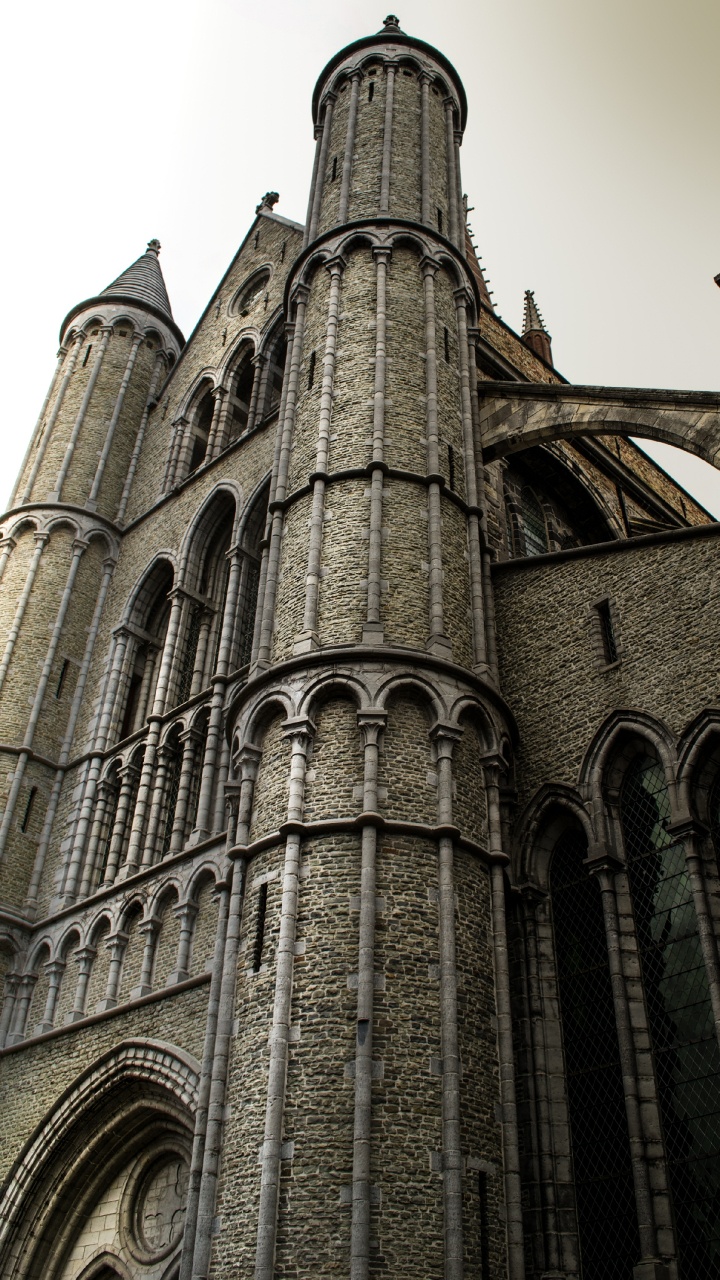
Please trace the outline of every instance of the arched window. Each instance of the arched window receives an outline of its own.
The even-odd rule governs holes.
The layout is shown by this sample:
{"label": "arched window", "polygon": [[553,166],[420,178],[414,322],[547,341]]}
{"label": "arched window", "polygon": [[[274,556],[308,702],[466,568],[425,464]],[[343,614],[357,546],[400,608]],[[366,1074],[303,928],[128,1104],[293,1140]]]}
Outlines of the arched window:
{"label": "arched window", "polygon": [[620,810],[634,918],[674,1212],[681,1275],[684,1280],[716,1280],[720,1273],[720,1056],[683,844],[666,831],[671,808],[663,770],[657,759],[648,754],[636,756],[627,770],[620,795]]}
{"label": "arched window", "polygon": [[[600,889],[584,865],[588,844],[580,826],[569,826],[559,838],[552,852],[549,880],[568,1098],[573,1168],[583,1280],[627,1280],[640,1254],[627,1120]],[[608,1250],[608,1226],[612,1223],[612,1255]]]}
{"label": "arched window", "polygon": [[263,417],[272,413],[278,408],[281,399],[287,348],[287,342],[283,336],[274,346],[269,357],[269,365],[265,401],[262,410]]}
{"label": "arched window", "polygon": [[192,413],[190,430],[191,434],[191,446],[187,474],[194,472],[202,463],[205,459],[214,412],[215,401],[209,386],[196,402]]}
{"label": "arched window", "polygon": [[521,516],[525,547],[524,552],[527,557],[546,553],[549,549],[548,532],[544,513],[538,498],[532,489],[526,486],[521,490]]}
{"label": "arched window", "polygon": [[152,571],[139,593],[132,616],[133,632],[128,651],[129,655],[124,700],[119,718],[118,737],[123,738],[142,728],[151,709],[159,669],[159,658],[162,652],[170,614],[169,594],[173,585],[173,573],[170,565],[164,562]]}
{"label": "arched window", "polygon": [[241,436],[248,427],[249,416],[255,377],[255,367],[252,349],[246,347],[233,373],[230,386],[225,445],[229,444]]}

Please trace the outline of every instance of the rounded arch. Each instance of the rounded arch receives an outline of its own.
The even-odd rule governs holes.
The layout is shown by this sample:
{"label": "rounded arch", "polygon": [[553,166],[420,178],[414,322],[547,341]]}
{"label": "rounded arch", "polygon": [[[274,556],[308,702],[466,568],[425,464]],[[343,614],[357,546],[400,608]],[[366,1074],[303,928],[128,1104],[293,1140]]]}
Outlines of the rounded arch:
{"label": "rounded arch", "polygon": [[137,581],[130,593],[122,617],[123,622],[132,622],[140,626],[145,630],[149,630],[148,620],[163,592],[167,595],[175,584],[175,574],[174,553],[167,551],[158,551]]}
{"label": "rounded arch", "polygon": [[242,490],[231,481],[224,480],[219,482],[207,496],[193,518],[183,540],[180,557],[181,569],[179,576],[181,585],[200,592],[203,576],[207,569],[207,560],[220,533],[227,543],[225,550],[234,541],[237,516],[242,500]]}
{"label": "rounded arch", "polygon": [[351,702],[358,711],[371,707],[371,698],[367,685],[352,673],[329,672],[321,674],[309,685],[298,707],[298,714],[313,719],[320,708],[327,702],[334,698],[340,698]]}
{"label": "rounded arch", "polygon": [[75,924],[72,924],[64,931],[56,941],[55,952],[55,958],[62,961],[67,961],[71,948],[77,949],[81,944],[81,936],[79,927]]}
{"label": "rounded arch", "polygon": [[128,1039],[95,1061],[64,1091],[26,1143],[11,1170],[0,1201],[0,1264],[4,1275],[22,1280],[43,1280],[58,1273],[75,1237],[102,1191],[128,1162],[151,1142],[170,1137],[189,1151],[192,1138],[192,1119],[197,1100],[200,1066],[194,1058],[176,1047],[160,1041]]}
{"label": "rounded arch", "polygon": [[44,935],[41,939],[37,940],[33,945],[27,956],[24,968],[25,974],[37,974],[42,964],[46,963],[51,959],[53,951],[52,938],[48,935]]}
{"label": "rounded arch", "polygon": [[708,708],[692,721],[683,734],[678,745],[677,755],[678,759],[677,769],[678,803],[680,808],[706,821],[707,793],[720,770],[720,709]]}
{"label": "rounded arch", "polygon": [[448,708],[438,691],[433,687],[432,683],[420,674],[401,673],[389,675],[379,686],[376,697],[377,706],[385,711],[389,703],[405,692],[415,697],[426,707],[430,725],[438,720],[445,721],[448,717]]}
{"label": "rounded arch", "polygon": [[122,931],[126,930],[130,923],[138,918],[144,917],[146,913],[146,902],[144,897],[138,894],[134,893],[122,903],[118,911],[117,918],[117,930]]}
{"label": "rounded arch", "polygon": [[183,900],[182,885],[180,879],[174,876],[170,876],[163,879],[148,903],[147,914],[147,919],[157,918],[167,907],[171,902],[178,903]]}
{"label": "rounded arch", "polygon": [[288,691],[282,690],[269,690],[257,702],[247,709],[242,719],[236,727],[233,742],[234,753],[248,745],[262,750],[262,745],[268,725],[279,716],[288,721],[298,713]]}
{"label": "rounded arch", "polygon": [[243,317],[247,316],[262,294],[266,290],[274,271],[273,263],[268,261],[255,269],[250,275],[245,278],[234,294],[228,307],[229,314]]}

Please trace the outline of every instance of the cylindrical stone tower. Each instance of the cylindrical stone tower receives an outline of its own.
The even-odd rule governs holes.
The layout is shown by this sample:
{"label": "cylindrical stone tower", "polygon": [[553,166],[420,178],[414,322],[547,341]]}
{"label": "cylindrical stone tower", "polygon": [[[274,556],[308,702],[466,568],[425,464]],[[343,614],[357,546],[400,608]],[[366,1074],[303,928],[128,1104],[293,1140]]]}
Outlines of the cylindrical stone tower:
{"label": "cylindrical stone tower", "polygon": [[[513,725],[496,686],[474,389],[476,285],[467,261],[458,153],[465,116],[463,88],[446,58],[387,19],[383,31],[338,53],[321,75],[313,100],[317,141],[306,245],[288,278],[289,347],[270,498],[253,667],[231,711],[237,823],[225,958],[226,977],[240,956],[233,1059],[216,1047],[211,1086],[228,1101],[216,1250],[219,1274],[336,1276],[457,1279],[522,1272],[518,1169],[510,1037],[498,777]],[[203,1230],[218,1173],[211,1105],[203,1167],[194,1166],[199,1235],[186,1243],[182,1277],[206,1276],[210,1237]]]}
{"label": "cylindrical stone tower", "polygon": [[185,340],[174,322],[158,259],[159,243],[153,239],[144,254],[98,296],[76,305],[62,323],[58,362],[7,513],[3,519],[0,552],[0,859],[3,866],[3,907],[32,918],[45,853],[85,688],[93,647],[116,558],[127,499],[150,407]]}

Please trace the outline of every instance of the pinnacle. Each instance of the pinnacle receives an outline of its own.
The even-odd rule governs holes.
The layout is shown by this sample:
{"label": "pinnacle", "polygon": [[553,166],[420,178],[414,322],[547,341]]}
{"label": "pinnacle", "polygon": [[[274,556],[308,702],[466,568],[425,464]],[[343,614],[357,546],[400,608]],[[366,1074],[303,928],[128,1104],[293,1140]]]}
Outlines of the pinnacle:
{"label": "pinnacle", "polygon": [[523,336],[531,332],[538,332],[548,333],[547,329],[535,301],[534,291],[530,290],[525,290],[525,304],[523,330]]}
{"label": "pinnacle", "polygon": [[101,296],[113,295],[148,305],[172,319],[171,307],[158,257],[161,246],[159,240],[151,239],[144,254],[140,257],[103,290]]}

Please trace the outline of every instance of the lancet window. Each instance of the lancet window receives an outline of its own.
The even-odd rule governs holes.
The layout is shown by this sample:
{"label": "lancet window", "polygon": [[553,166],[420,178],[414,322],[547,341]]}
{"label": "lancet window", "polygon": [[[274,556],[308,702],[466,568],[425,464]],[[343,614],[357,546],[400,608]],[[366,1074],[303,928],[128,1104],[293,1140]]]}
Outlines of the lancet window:
{"label": "lancet window", "polygon": [[[587,839],[579,826],[569,826],[559,838],[552,853],[549,876],[565,1068],[579,1242],[584,1280],[626,1280],[640,1255],[627,1119],[600,888],[583,863],[587,856]],[[612,1259],[607,1254],[608,1223],[612,1223],[613,1241]]]}
{"label": "lancet window", "polygon": [[638,952],[640,962],[675,1223],[683,1280],[714,1280],[720,1269],[720,1055],[683,843],[666,830],[670,819],[670,801],[663,770],[657,759],[645,753],[631,761],[621,790],[620,809]]}

